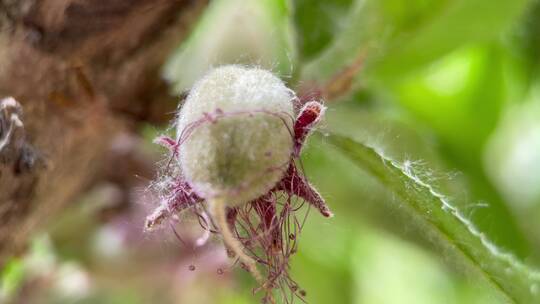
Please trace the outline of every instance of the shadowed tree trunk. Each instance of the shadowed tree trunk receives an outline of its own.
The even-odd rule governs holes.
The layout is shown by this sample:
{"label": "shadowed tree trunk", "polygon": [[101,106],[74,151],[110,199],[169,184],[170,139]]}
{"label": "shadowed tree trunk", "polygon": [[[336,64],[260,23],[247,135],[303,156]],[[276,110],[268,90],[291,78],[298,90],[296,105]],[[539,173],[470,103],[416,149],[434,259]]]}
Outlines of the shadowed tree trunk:
{"label": "shadowed tree trunk", "polygon": [[[166,85],[160,80],[159,69],[168,54],[181,40],[206,3],[201,0],[0,0],[0,98],[12,96],[22,105],[22,113],[6,106],[0,110],[0,138],[9,139],[0,151],[0,266],[11,255],[22,250],[30,232],[57,212],[100,175],[104,168],[104,155],[110,140],[116,133],[134,128],[141,121],[159,122],[168,119],[165,115],[176,107],[176,101],[168,95]],[[14,112],[22,124],[10,124]],[[13,132],[7,137],[10,126]]]}

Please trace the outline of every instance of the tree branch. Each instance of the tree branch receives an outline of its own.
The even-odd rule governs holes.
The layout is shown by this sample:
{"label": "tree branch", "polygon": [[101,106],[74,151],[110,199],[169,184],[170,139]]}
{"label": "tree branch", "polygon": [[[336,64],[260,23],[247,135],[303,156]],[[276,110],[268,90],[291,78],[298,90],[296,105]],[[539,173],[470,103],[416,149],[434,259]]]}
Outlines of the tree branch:
{"label": "tree branch", "polygon": [[12,170],[14,164],[0,164],[0,266],[6,257],[21,249],[29,233],[50,216],[58,211],[101,174],[104,155],[111,137],[120,131],[132,128],[142,120],[157,122],[169,119],[167,113],[173,112],[177,102],[168,94],[166,84],[161,80],[159,70],[170,51],[179,44],[207,1],[197,0],[0,0],[0,97],[12,96],[21,103],[24,113],[25,139],[48,163],[47,170],[31,170],[21,174]]}

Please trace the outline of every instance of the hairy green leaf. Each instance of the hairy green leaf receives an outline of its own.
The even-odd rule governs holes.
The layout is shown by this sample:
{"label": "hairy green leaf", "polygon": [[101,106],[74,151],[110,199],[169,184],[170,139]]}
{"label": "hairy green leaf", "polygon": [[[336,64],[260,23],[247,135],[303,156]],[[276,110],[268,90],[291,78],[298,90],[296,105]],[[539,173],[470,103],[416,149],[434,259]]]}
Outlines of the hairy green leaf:
{"label": "hairy green leaf", "polygon": [[540,272],[531,268],[523,263],[513,255],[501,249],[488,239],[460,209],[453,203],[451,198],[439,192],[435,186],[421,179],[415,170],[413,164],[407,161],[401,162],[389,158],[376,148],[370,147],[339,135],[330,135],[326,138],[339,150],[347,156],[356,164],[370,174],[391,192],[403,206],[402,210],[407,210],[411,213],[411,225],[420,225],[426,234],[434,235],[441,244],[459,254],[450,255],[460,259],[459,263],[469,266],[474,270],[478,270],[487,281],[491,283],[494,288],[502,293],[509,301],[519,303],[538,303],[540,299]]}
{"label": "hairy green leaf", "polygon": [[[515,236],[521,234],[504,201],[485,173],[484,162],[485,145],[493,131],[508,99],[507,93],[510,89],[504,63],[508,56],[496,45],[487,44],[473,47],[462,48],[446,56],[427,67],[419,69],[396,82],[385,86],[398,103],[436,134],[439,141],[439,150],[442,156],[469,177],[472,201],[485,200],[490,207],[478,209],[474,214],[474,222],[500,246],[510,248],[516,254],[522,257],[530,255],[530,249],[524,238]],[[504,220],[508,225],[492,225],[493,217]],[[457,130],[467,130],[467,132],[461,132]]]}
{"label": "hairy green leaf", "polygon": [[[473,200],[484,200],[489,202],[489,208],[476,211],[474,221],[499,245],[508,248],[521,257],[529,255],[530,249],[524,237],[512,237],[521,235],[504,202],[484,173],[482,162],[484,144],[495,126],[506,97],[506,90],[503,63],[504,57],[496,47],[487,47],[463,56],[464,51],[456,52],[461,62],[451,62],[446,58],[435,65],[425,65],[457,48],[468,50],[473,42],[477,45],[491,45],[481,42],[494,40],[521,15],[527,4],[528,0],[500,1],[495,5],[489,0],[416,0],[407,2],[392,0],[358,0],[351,5],[350,12],[343,20],[346,25],[325,51],[303,68],[301,79],[308,83],[312,81],[324,85],[347,68],[364,59],[364,74],[352,76],[352,87],[342,86],[352,92],[360,85],[379,94],[392,97],[437,135],[444,157],[471,179]],[[491,225],[491,216],[507,219],[508,226]],[[429,71],[427,76],[419,78],[423,71]],[[470,61],[464,64],[463,57]],[[344,84],[351,79],[344,79]]]}

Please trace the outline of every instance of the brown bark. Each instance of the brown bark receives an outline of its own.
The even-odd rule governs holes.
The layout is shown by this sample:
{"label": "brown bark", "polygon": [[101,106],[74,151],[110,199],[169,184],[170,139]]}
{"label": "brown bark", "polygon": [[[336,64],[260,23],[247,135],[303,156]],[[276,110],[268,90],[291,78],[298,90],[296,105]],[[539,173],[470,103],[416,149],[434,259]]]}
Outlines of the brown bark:
{"label": "brown bark", "polygon": [[[104,155],[110,140],[116,133],[132,128],[141,120],[164,121],[177,104],[168,94],[166,86],[159,77],[159,68],[168,54],[181,40],[206,3],[206,0],[0,0],[0,97],[12,96],[22,104],[24,129],[19,131],[19,143],[1,152],[5,154],[0,159],[0,266],[6,257],[19,251],[25,243],[30,232],[59,211],[102,172]],[[7,130],[0,128],[0,136]]]}

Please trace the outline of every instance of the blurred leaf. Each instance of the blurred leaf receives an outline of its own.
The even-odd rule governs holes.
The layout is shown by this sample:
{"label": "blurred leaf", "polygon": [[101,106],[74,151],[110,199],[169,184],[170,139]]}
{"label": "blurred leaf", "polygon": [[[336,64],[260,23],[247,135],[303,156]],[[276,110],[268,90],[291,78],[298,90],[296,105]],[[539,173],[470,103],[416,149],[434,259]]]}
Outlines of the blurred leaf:
{"label": "blurred leaf", "polygon": [[[497,128],[492,134],[486,147],[483,160],[487,174],[519,217],[521,222],[528,233],[529,239],[536,243],[535,248],[540,249],[540,220],[538,222],[540,206],[540,160],[540,85],[525,99],[525,102],[508,106]],[[539,260],[537,255],[535,263]],[[537,250],[536,255],[540,254]]]}
{"label": "blurred leaf", "polygon": [[509,48],[517,52],[523,61],[528,74],[529,79],[525,81],[527,86],[532,81],[540,77],[540,72],[539,68],[540,64],[540,59],[538,55],[540,51],[540,1],[536,0],[532,0],[528,9],[520,24],[511,32],[506,42]]}
{"label": "blurred leaf", "polygon": [[511,301],[521,303],[535,303],[540,301],[540,272],[529,268],[512,255],[501,250],[488,239],[454,204],[448,197],[438,192],[435,186],[427,183],[419,178],[412,163],[395,161],[379,153],[375,149],[338,135],[330,135],[326,138],[339,150],[349,157],[356,164],[371,174],[390,191],[394,194],[403,205],[402,210],[406,210],[410,213],[411,225],[420,225],[425,233],[431,235],[430,240],[436,239],[440,245],[458,253],[449,257],[461,260],[456,262],[469,266],[472,270],[476,270],[496,289]]}
{"label": "blurred leaf", "polygon": [[271,70],[282,77],[291,77],[296,59],[296,54],[290,17],[291,11],[287,0],[216,0],[211,3],[198,23],[190,37],[182,46],[177,53],[173,55],[165,65],[164,72],[165,78],[173,84],[174,93],[180,94],[187,89],[209,69],[213,66],[224,64],[247,64],[258,65]]}
{"label": "blurred leaf", "polygon": [[6,301],[10,299],[19,288],[23,282],[25,273],[24,268],[24,263],[19,259],[14,258],[5,263],[4,267],[0,273],[0,302]]}
{"label": "blurred leaf", "polygon": [[[433,303],[458,304],[473,303],[477,304],[484,303],[504,303],[499,295],[490,291],[488,284],[476,281],[474,285],[462,284],[463,279],[453,273],[446,271],[433,253],[424,251],[413,245],[379,231],[372,231],[368,229],[362,229],[361,233],[358,234],[353,256],[354,261],[352,267],[355,273],[355,303],[402,304],[429,304]],[[469,292],[466,288],[470,288],[474,292]],[[389,290],[393,292],[385,292]]]}
{"label": "blurred leaf", "polygon": [[[396,100],[422,122],[429,125],[440,137],[447,147],[450,154],[465,166],[480,172],[482,168],[480,160],[484,144],[496,125],[502,108],[506,98],[501,53],[496,47],[480,46],[462,49],[442,58],[426,68],[415,71],[400,81],[390,86],[396,96]],[[456,132],[457,129],[469,130],[466,132]]]}
{"label": "blurred leaf", "polygon": [[460,46],[475,43],[482,42],[496,38],[520,17],[529,0],[508,0],[495,2],[488,0],[455,0],[448,1],[444,8],[424,26],[419,27],[412,32],[407,34],[407,38],[393,45],[384,59],[377,67],[378,71],[392,74],[396,72],[395,66],[399,66],[399,70],[405,72],[428,62]]}
{"label": "blurred leaf", "polygon": [[491,134],[490,139],[483,154],[483,158],[486,169],[492,180],[504,195],[508,202],[514,203],[514,207],[530,205],[540,201],[540,153],[540,85],[531,94],[520,103],[507,106],[499,123],[496,130]]}
{"label": "blurred leaf", "polygon": [[302,60],[307,60],[319,54],[339,33],[344,24],[344,16],[346,16],[353,0],[336,0],[332,1],[318,0],[296,0],[294,3],[294,16],[297,32],[300,56]]}
{"label": "blurred leaf", "polygon": [[[314,80],[322,83],[352,63],[364,52],[368,55],[366,64],[369,71],[363,75],[371,78],[375,75],[386,77],[400,75],[426,63],[447,52],[462,45],[494,38],[514,21],[524,9],[527,0],[512,0],[498,1],[496,5],[491,0],[447,0],[443,1],[425,0],[404,1],[390,0],[356,0],[350,10],[350,14],[346,17],[346,25],[333,42],[320,56],[305,66],[302,76],[303,80]],[[361,81],[367,81],[364,76]]]}
{"label": "blurred leaf", "polygon": [[337,303],[352,303],[352,278],[351,259],[353,252],[355,236],[358,232],[358,223],[347,221],[343,218],[328,219],[312,213],[304,228],[300,237],[300,247],[297,254],[292,258],[292,267],[293,277],[301,289],[307,291],[307,301],[314,304]]}

